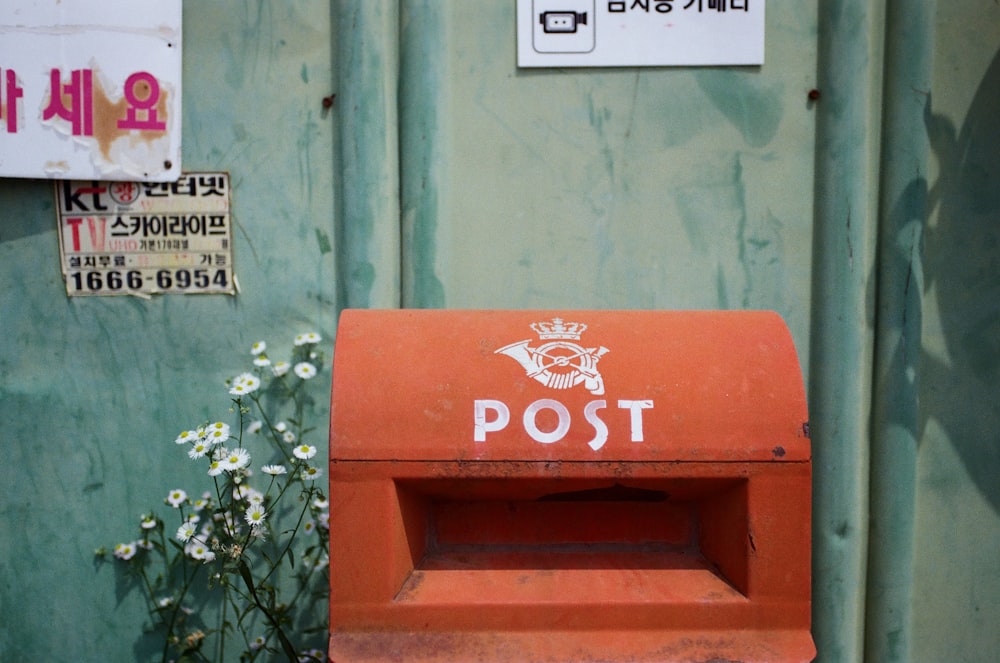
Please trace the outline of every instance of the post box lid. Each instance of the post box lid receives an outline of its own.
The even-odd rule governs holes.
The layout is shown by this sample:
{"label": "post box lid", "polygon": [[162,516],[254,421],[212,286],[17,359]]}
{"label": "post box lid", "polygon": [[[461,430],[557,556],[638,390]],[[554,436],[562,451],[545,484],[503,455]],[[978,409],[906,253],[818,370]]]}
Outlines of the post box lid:
{"label": "post box lid", "polygon": [[335,345],[331,410],[331,461],[717,461],[801,462],[810,458],[805,392],[793,341],[781,317],[768,311],[345,310],[341,316]]}

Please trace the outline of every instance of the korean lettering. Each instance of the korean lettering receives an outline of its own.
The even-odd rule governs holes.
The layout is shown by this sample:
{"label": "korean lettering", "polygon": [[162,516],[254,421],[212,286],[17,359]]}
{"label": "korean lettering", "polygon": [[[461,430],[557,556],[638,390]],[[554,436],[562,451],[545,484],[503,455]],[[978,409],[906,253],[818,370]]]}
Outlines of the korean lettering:
{"label": "korean lettering", "polygon": [[632,0],[631,3],[623,1],[614,1],[608,2],[608,11],[611,13],[622,13],[627,11],[640,10],[649,13],[651,5],[656,12],[663,13],[668,13],[673,10],[672,3],[675,0]]}
{"label": "korean lettering", "polygon": [[748,6],[749,0],[689,0],[684,9],[686,10],[696,5],[696,10],[701,13],[706,7],[710,11],[726,12],[727,9],[748,11]]}
{"label": "korean lettering", "polygon": [[192,197],[226,196],[227,181],[225,176],[202,176],[182,175],[177,181],[160,183],[143,183],[145,197],[167,197],[171,195],[184,195]]}
{"label": "korean lettering", "polygon": [[207,196],[211,195],[226,196],[226,178],[223,176],[199,176],[198,183],[202,188],[201,196]]}
{"label": "korean lettering", "polygon": [[179,237],[225,235],[226,231],[226,214],[217,215],[143,215],[117,216],[110,227],[112,237],[128,237],[138,235],[145,237],[157,236],[168,237]]}
{"label": "korean lettering", "polygon": [[43,110],[42,119],[47,121],[55,116],[70,122],[73,136],[93,136],[93,78],[91,69],[78,69],[71,72],[70,83],[63,84],[60,70],[53,68],[50,72],[50,92],[48,104]]}
{"label": "korean lettering", "polygon": [[157,79],[147,72],[137,72],[130,75],[126,81],[124,88],[124,96],[127,103],[126,118],[118,121],[117,126],[121,129],[131,129],[161,131],[166,129],[166,123],[158,118],[158,111],[156,107],[160,98],[160,88]]}
{"label": "korean lettering", "polygon": [[[69,82],[63,82],[61,70],[54,68],[49,71],[49,98],[42,112],[42,121],[58,118],[70,122],[72,136],[94,136],[94,82],[92,69],[79,69],[71,71]],[[128,77],[124,87],[125,117],[117,120],[118,129],[133,129],[147,131],[164,131],[167,123],[161,119],[157,107],[160,101],[161,89],[157,79],[149,72],[135,72]],[[8,89],[8,104],[12,81],[16,80],[8,69],[7,85]],[[14,84],[18,97],[21,91]],[[5,81],[0,78],[0,89]]]}
{"label": "korean lettering", "polygon": [[17,85],[16,71],[9,69],[0,69],[0,114],[0,120],[4,120],[7,133],[17,133],[18,107],[17,100],[23,96],[23,89]]}

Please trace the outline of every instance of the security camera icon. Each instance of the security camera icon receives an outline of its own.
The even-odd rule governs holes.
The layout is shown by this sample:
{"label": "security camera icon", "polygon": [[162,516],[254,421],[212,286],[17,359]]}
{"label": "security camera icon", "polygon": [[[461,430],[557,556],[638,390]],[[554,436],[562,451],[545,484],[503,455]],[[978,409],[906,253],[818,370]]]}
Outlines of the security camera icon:
{"label": "security camera icon", "polygon": [[534,25],[532,30],[534,50],[539,53],[589,53],[595,48],[595,0],[533,0],[533,8],[532,17]]}
{"label": "security camera icon", "polygon": [[580,13],[565,11],[547,11],[540,14],[539,21],[543,27],[543,31],[548,34],[559,33],[576,33],[579,26],[587,26],[587,12]]}

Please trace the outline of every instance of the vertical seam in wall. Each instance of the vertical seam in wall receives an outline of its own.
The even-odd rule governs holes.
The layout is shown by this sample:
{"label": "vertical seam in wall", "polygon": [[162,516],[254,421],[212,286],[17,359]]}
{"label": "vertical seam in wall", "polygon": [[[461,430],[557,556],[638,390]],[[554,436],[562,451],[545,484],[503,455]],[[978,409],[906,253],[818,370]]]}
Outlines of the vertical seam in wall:
{"label": "vertical seam in wall", "polygon": [[403,307],[442,308],[445,304],[444,286],[438,274],[437,249],[442,240],[440,231],[444,227],[441,205],[443,172],[446,167],[441,143],[444,132],[440,131],[441,117],[447,117],[448,109],[444,101],[448,84],[445,54],[447,39],[447,10],[439,0],[402,0],[400,7],[400,52],[399,87],[401,226],[401,285]]}
{"label": "vertical seam in wall", "polygon": [[814,470],[813,527],[813,630],[819,661],[854,662],[863,659],[868,535],[869,443],[874,327],[875,250],[877,233],[880,87],[884,4],[867,0],[824,0],[819,7],[818,87],[821,95],[817,103],[815,218],[809,391]]}
{"label": "vertical seam in wall", "polygon": [[400,228],[398,104],[397,95],[399,72],[398,41],[398,2],[392,1],[371,3],[345,1],[337,3],[338,82],[336,104],[339,122],[340,168],[337,189],[338,211],[335,225],[338,307],[398,307],[400,303]]}
{"label": "vertical seam in wall", "polygon": [[888,663],[911,660],[911,598],[913,590],[913,552],[919,410],[917,400],[921,338],[922,266],[922,235],[927,218],[929,140],[925,125],[925,111],[929,104],[933,51],[933,0],[889,0],[885,36],[884,111],[880,190],[879,229],[871,451],[871,512],[865,648],[866,660]]}

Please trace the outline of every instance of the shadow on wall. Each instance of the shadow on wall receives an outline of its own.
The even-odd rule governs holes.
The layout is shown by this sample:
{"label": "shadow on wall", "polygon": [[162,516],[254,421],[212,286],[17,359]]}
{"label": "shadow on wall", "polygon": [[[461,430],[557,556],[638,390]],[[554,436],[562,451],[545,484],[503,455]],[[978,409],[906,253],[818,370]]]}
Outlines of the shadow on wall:
{"label": "shadow on wall", "polygon": [[1000,56],[998,51],[980,84],[962,128],[958,131],[948,119],[932,113],[929,96],[924,117],[932,148],[940,162],[940,177],[928,191],[927,214],[938,211],[937,224],[932,227],[925,220],[924,293],[935,292],[947,357],[925,353],[920,359],[919,371],[921,407],[920,434],[931,418],[943,427],[973,482],[997,512],[1000,508],[1000,416],[997,412],[1000,401],[1000,185]]}

